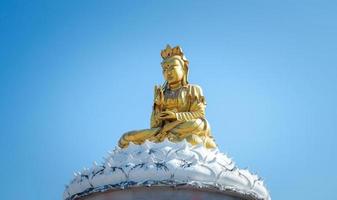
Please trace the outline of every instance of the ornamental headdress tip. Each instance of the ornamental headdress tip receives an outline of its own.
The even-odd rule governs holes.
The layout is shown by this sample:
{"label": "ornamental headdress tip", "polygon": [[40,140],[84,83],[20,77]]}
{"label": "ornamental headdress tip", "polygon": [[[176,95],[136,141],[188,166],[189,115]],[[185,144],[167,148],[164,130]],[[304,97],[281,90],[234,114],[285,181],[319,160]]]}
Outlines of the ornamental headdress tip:
{"label": "ornamental headdress tip", "polygon": [[165,49],[161,51],[161,56],[164,60],[170,57],[178,55],[179,56],[181,56],[181,58],[184,58],[184,54],[181,48],[179,47],[181,46],[177,46],[173,48],[172,49],[170,45],[167,45]]}

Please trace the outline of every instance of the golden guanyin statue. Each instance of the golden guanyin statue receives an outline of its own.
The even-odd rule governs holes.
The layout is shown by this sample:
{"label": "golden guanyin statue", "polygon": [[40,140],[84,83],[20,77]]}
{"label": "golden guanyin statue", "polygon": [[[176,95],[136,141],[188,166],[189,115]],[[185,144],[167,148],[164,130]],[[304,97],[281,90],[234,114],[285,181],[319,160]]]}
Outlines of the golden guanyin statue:
{"label": "golden guanyin statue", "polygon": [[191,84],[188,83],[188,68],[189,63],[182,50],[179,46],[172,48],[168,45],[165,49],[161,51],[161,56],[163,60],[161,64],[164,78],[166,80],[163,86],[155,86],[153,110],[151,117],[151,128],[142,130],[131,131],[124,134],[119,141],[119,146],[123,148],[127,147],[130,142],[137,144],[141,144],[148,140],[154,142],[161,142],[166,138],[174,143],[185,139],[193,145],[202,144],[208,148],[212,148],[217,147],[211,134],[210,126],[205,117],[205,113],[206,101],[200,86]]}

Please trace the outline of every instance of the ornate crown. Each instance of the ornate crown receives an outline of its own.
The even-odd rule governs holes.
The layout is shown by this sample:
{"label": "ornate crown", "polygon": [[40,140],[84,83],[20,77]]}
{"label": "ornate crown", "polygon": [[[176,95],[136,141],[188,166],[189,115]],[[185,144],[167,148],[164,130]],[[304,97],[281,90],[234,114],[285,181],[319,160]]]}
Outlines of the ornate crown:
{"label": "ornate crown", "polygon": [[177,55],[182,56],[180,57],[184,58],[184,54],[182,50],[179,46],[177,46],[173,48],[172,49],[170,45],[167,45],[165,49],[161,51],[161,56],[164,60],[170,57]]}

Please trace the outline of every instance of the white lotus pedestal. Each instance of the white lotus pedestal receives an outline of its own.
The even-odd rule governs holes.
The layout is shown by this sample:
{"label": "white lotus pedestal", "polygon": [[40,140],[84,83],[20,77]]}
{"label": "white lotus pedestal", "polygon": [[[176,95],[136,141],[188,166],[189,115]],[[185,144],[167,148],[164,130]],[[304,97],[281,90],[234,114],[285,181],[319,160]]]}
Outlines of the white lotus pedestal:
{"label": "white lotus pedestal", "polygon": [[66,188],[64,194],[64,200],[135,200],[155,200],[178,200],[182,199],[191,200],[235,200],[239,199],[246,200],[270,200],[270,196],[261,179],[256,175],[252,174],[247,170],[242,170],[236,167],[233,161],[217,149],[206,149],[202,145],[192,146],[185,141],[178,143],[173,143],[166,140],[161,143],[156,143],[146,142],[141,145],[135,145],[131,144],[128,148],[123,149],[117,148],[111,153],[101,165],[95,164],[92,168],[76,173],[74,178]]}

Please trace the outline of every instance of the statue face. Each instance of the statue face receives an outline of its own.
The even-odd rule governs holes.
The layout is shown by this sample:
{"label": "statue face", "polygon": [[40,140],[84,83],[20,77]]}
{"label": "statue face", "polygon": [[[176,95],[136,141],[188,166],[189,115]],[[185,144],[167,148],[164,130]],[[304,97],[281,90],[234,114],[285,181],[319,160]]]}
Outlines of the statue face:
{"label": "statue face", "polygon": [[163,75],[165,79],[168,83],[175,83],[181,81],[183,81],[182,80],[184,76],[184,72],[182,64],[182,62],[177,58],[172,57],[164,61],[162,65],[163,73]]}

